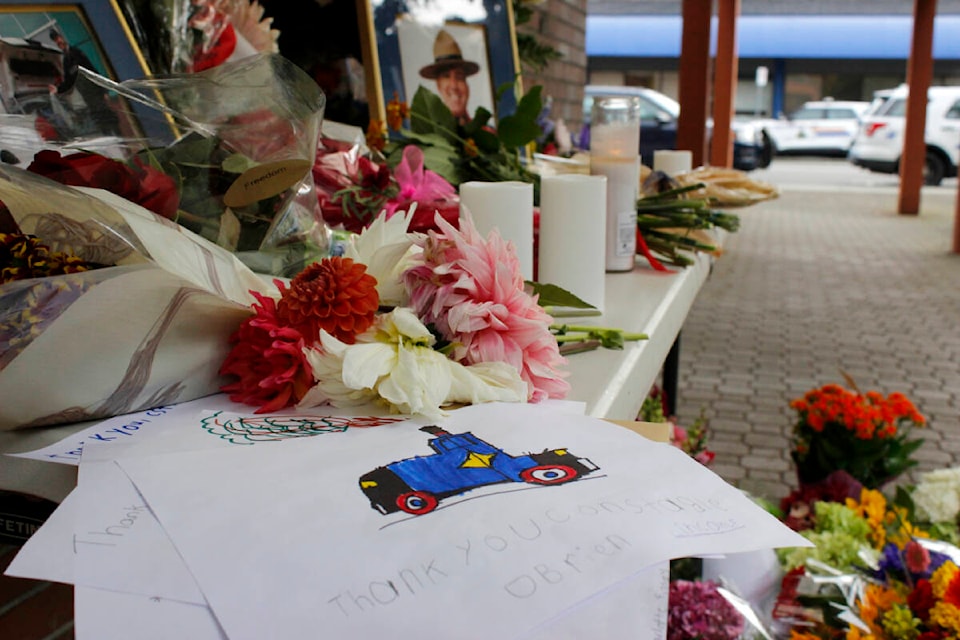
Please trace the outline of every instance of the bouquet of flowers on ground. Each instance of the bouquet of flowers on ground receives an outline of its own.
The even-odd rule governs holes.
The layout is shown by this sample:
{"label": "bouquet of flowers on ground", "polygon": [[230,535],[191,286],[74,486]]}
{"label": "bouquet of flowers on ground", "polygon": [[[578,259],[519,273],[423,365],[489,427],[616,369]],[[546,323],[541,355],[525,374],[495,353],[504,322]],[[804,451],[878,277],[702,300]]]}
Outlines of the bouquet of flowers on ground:
{"label": "bouquet of flowers on ground", "polygon": [[863,489],[858,499],[847,498],[845,502],[814,502],[813,527],[802,534],[817,545],[812,548],[797,548],[780,552],[786,574],[774,615],[790,634],[791,640],[849,639],[902,640],[943,640],[957,637],[960,629],[960,550],[951,544],[931,537],[929,532],[915,526],[912,512],[901,493],[893,504],[879,490]]}
{"label": "bouquet of flowers on ground", "polygon": [[790,405],[799,415],[794,427],[791,455],[796,465],[798,477],[801,484],[819,482],[836,470],[844,470],[869,488],[880,487],[917,463],[910,457],[921,445],[923,440],[910,438],[911,428],[925,425],[925,419],[901,392],[884,396],[877,391],[860,392],[850,381],[851,390],[832,383],[810,391],[801,398],[793,400]]}
{"label": "bouquet of flowers on ground", "polygon": [[437,214],[434,221],[437,230],[411,234],[407,231],[413,211],[378,218],[360,234],[350,238],[343,256],[326,258],[308,267],[287,285],[279,281],[274,296],[258,295],[253,317],[244,322],[231,339],[233,346],[220,371],[234,380],[224,388],[231,399],[258,406],[261,413],[290,406],[382,404],[399,413],[439,416],[444,406],[494,401],[522,402],[564,397],[570,388],[560,369],[564,362],[550,328],[551,318],[525,290],[516,254],[495,230],[483,239],[468,216],[461,219],[459,229]]}

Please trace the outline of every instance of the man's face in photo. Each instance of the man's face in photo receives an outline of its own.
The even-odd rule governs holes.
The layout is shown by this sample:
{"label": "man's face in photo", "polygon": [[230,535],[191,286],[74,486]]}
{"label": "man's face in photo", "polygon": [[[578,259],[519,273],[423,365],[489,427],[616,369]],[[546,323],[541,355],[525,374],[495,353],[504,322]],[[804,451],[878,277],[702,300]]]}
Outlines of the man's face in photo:
{"label": "man's face in photo", "polygon": [[467,106],[469,99],[469,88],[463,68],[452,68],[439,73],[436,79],[439,94],[444,102],[451,111],[454,117],[458,118],[467,117]]}

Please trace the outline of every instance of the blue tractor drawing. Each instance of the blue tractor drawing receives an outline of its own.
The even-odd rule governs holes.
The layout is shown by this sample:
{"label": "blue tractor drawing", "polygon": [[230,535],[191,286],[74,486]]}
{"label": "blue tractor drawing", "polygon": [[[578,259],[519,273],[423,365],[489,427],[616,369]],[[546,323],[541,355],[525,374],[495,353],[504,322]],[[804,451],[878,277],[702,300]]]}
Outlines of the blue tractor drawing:
{"label": "blue tractor drawing", "polygon": [[451,434],[436,426],[426,426],[420,430],[435,436],[427,442],[435,454],[409,458],[377,468],[361,476],[359,484],[374,509],[385,515],[400,511],[420,516],[433,511],[442,499],[480,487],[507,482],[520,482],[538,485],[558,485],[575,480],[599,468],[586,458],[579,458],[562,449],[545,450],[541,453],[512,456],[469,433]]}

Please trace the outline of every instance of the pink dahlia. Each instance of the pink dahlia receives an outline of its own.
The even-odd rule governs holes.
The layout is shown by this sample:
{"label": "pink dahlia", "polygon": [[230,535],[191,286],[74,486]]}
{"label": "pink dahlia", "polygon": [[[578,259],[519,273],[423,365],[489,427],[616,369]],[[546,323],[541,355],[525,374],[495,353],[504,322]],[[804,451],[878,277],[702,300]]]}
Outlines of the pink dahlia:
{"label": "pink dahlia", "polygon": [[460,220],[459,230],[437,214],[435,221],[438,231],[429,231],[415,242],[424,249],[414,265],[403,274],[413,309],[425,324],[433,324],[442,336],[454,344],[453,359],[467,365],[488,362],[505,362],[515,367],[528,387],[528,401],[538,402],[547,398],[564,398],[570,388],[559,368],[566,361],[560,354],[556,339],[549,330],[552,318],[537,304],[537,298],[525,292],[518,259],[512,246],[494,231],[484,240],[468,216]]}
{"label": "pink dahlia", "polygon": [[225,385],[220,389],[228,394],[231,400],[259,407],[255,413],[264,413],[278,410],[293,405],[301,399],[314,383],[310,366],[305,357],[303,336],[295,329],[282,325],[277,317],[275,300],[251,291],[260,304],[253,304],[255,315],[244,321],[230,339],[233,346],[220,369],[220,375],[237,377],[234,382]]}

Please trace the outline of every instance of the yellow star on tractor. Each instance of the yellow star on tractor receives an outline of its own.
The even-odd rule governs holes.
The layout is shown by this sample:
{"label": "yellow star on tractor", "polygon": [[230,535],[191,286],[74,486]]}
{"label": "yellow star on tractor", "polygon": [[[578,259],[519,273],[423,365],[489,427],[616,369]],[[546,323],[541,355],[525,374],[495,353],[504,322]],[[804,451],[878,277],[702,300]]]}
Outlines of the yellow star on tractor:
{"label": "yellow star on tractor", "polygon": [[492,460],[496,454],[492,453],[486,454],[474,452],[469,452],[465,460],[460,466],[462,468],[490,468],[492,465]]}

